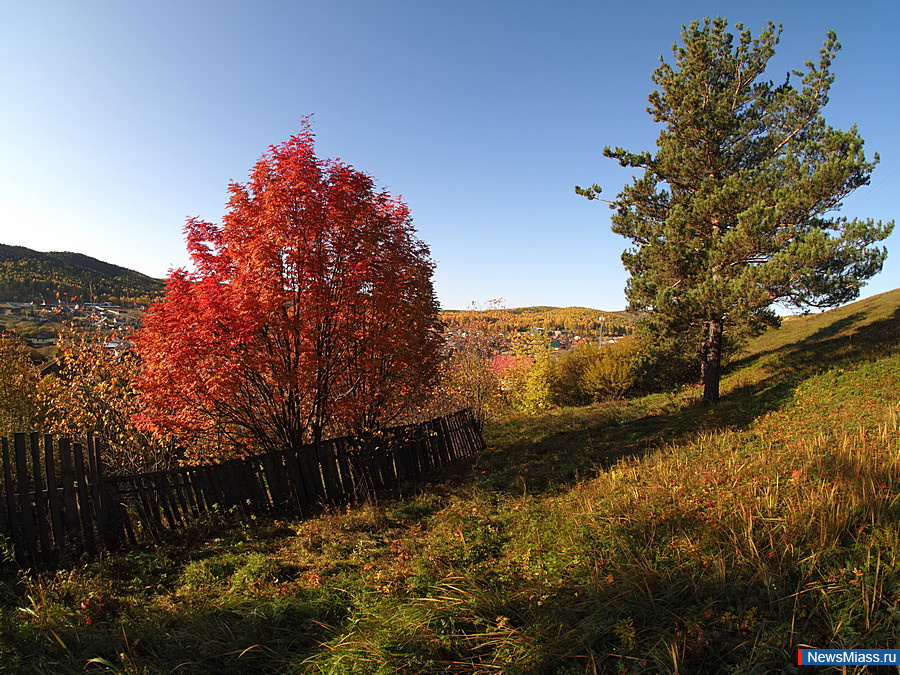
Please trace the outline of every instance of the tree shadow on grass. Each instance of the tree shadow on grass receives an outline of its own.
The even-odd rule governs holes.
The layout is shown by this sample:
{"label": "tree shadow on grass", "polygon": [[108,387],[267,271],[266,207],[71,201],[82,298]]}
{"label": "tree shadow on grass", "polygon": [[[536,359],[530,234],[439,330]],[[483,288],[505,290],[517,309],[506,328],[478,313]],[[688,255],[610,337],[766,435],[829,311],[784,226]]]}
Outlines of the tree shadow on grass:
{"label": "tree shadow on grass", "polygon": [[735,388],[729,397],[740,399],[750,398],[765,403],[766,411],[778,407],[802,381],[827,370],[846,366],[856,362],[877,360],[897,351],[900,345],[900,309],[896,309],[889,317],[866,323],[866,313],[857,312],[822,327],[811,335],[793,344],[747,357],[736,362],[729,368],[729,372],[742,368],[761,367],[767,375],[753,384]]}
{"label": "tree shadow on grass", "polygon": [[672,402],[650,412],[642,411],[634,404],[627,402],[621,404],[621,416],[611,418],[601,414],[595,421],[578,420],[568,429],[551,433],[536,439],[521,438],[499,446],[493,445],[476,460],[470,479],[475,487],[491,491],[537,495],[566,490],[581,478],[595,475],[623,458],[640,457],[653,448],[668,444],[676,445],[692,438],[700,431],[709,431],[734,426],[720,408],[713,408],[696,403],[681,407],[673,397]]}
{"label": "tree shadow on grass", "polygon": [[[866,323],[867,315],[860,311],[835,320],[794,344],[754,354],[732,363],[728,372],[757,367],[763,370],[763,377],[753,376],[748,384],[735,386],[713,407],[697,401],[685,405],[672,395],[667,402],[661,399],[654,410],[636,400],[603,407],[579,409],[581,414],[565,411],[529,420],[516,420],[504,426],[513,428],[512,438],[493,438],[488,434],[489,450],[478,458],[468,478],[474,487],[491,491],[530,494],[544,494],[566,489],[582,477],[594,475],[623,458],[641,456],[652,448],[667,444],[676,445],[692,440],[698,433],[745,429],[757,418],[780,408],[803,380],[828,369],[879,358],[897,351],[900,332],[900,312],[899,308],[887,317]],[[540,428],[541,423],[554,428],[549,432]]]}
{"label": "tree shadow on grass", "polygon": [[784,354],[798,350],[804,351],[815,345],[821,347],[821,342],[835,337],[851,329],[857,324],[861,323],[867,316],[861,312],[857,312],[837,320],[830,324],[822,327],[818,331],[790,346],[783,345],[744,356],[728,363],[725,369],[725,374],[758,364],[772,358],[776,358],[777,354]]}

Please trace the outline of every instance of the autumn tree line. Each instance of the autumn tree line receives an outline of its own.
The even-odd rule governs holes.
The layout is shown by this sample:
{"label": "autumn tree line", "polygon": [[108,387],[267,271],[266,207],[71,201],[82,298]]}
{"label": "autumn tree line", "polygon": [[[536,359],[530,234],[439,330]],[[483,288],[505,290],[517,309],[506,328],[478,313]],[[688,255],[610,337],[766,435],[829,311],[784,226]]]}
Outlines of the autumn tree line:
{"label": "autumn tree line", "polygon": [[[466,407],[475,408],[479,419],[620,395],[630,387],[629,373],[613,372],[611,357],[623,349],[584,347],[562,356],[553,353],[547,332],[513,329],[536,318],[533,311],[468,313],[463,336],[450,345],[432,286],[433,263],[426,245],[416,237],[406,203],[377,188],[371,177],[339,161],[317,158],[308,122],[297,135],[265,152],[245,182],[229,185],[229,207],[221,225],[191,218],[184,229],[193,268],[176,270],[167,279],[165,295],[148,309],[138,330],[111,349],[108,335],[71,331],[59,337],[56,373],[42,378],[23,347],[7,334],[0,345],[0,357],[7,372],[0,398],[0,434],[39,429],[71,436],[99,435],[107,446],[109,469],[121,473],[162,468],[178,462],[201,462],[294,447],[345,434],[363,437],[389,425],[419,421]],[[563,311],[549,321],[587,323],[586,310]],[[503,350],[486,338],[486,328],[511,330]]]}
{"label": "autumn tree line", "polygon": [[522,414],[529,415],[556,407],[577,406],[621,398],[659,384],[643,364],[643,350],[639,340],[632,336],[601,346],[597,341],[585,342],[561,351],[554,349],[548,335],[542,331],[515,332],[502,353],[498,353],[493,334],[473,329],[470,323],[466,336],[442,360],[439,371],[441,375],[437,391],[440,404],[472,407],[482,420]]}
{"label": "autumn tree line", "polygon": [[448,326],[465,330],[472,323],[486,323],[497,332],[508,333],[536,328],[552,331],[561,331],[578,334],[584,337],[600,337],[600,332],[607,337],[627,336],[633,332],[636,316],[626,312],[609,312],[581,307],[532,307],[508,309],[501,306],[481,307],[477,305],[463,310],[446,310],[441,312],[441,319]]}
{"label": "autumn tree line", "polygon": [[228,210],[220,225],[190,218],[184,230],[193,267],[172,272],[162,298],[150,307],[128,350],[114,351],[82,337],[63,342],[60,377],[48,382],[29,370],[21,352],[4,336],[0,388],[0,431],[27,430],[42,419],[61,432],[98,431],[117,455],[116,468],[225,457],[316,442],[333,435],[367,435],[382,426],[429,416],[456,406],[473,406],[482,418],[509,412],[529,414],[554,405],[578,405],[641,390],[701,383],[705,404],[716,404],[723,367],[745,338],[779,322],[776,304],[802,309],[833,306],[857,297],[866,280],[881,270],[887,250],[876,245],[891,233],[894,223],[837,216],[845,197],[868,183],[879,157],[867,158],[858,129],[837,130],[822,116],[834,78],[830,68],[841,45],[829,32],[818,57],[777,84],[764,76],[782,32],[771,22],[757,35],[720,17],[690,24],[654,73],[649,112],[661,129],[654,152],[607,147],[603,153],[636,175],[614,200],[602,200],[598,184],[575,192],[610,204],[613,231],[630,241],[621,259],[630,276],[626,288],[632,314],[603,315],[608,335],[634,333],[612,346],[587,343],[564,353],[554,352],[544,329],[599,331],[599,318],[570,309],[537,317],[537,309],[443,314],[456,333],[447,341],[432,284],[433,265],[427,245],[417,238],[407,204],[376,186],[372,177],[338,160],[317,158],[308,120],[292,138],[265,151],[245,182],[230,184]]}
{"label": "autumn tree line", "polygon": [[[104,440],[108,469],[118,475],[166,469],[185,463],[201,463],[250,454],[266,448],[284,447],[280,441],[261,442],[250,436],[218,436],[193,423],[182,431],[173,423],[162,432],[157,422],[148,424],[148,406],[153,403],[144,390],[145,365],[135,349],[110,349],[105,336],[90,332],[70,330],[59,335],[57,370],[44,376],[19,336],[0,330],[0,437],[20,431],[38,431],[79,438],[90,432]],[[472,408],[481,422],[513,415],[528,415],[555,407],[579,405],[620,398],[642,388],[638,341],[632,337],[601,347],[594,341],[560,352],[553,350],[545,334],[523,334],[513,339],[513,351],[503,354],[486,345],[481,334],[474,330],[457,350],[445,351],[437,362],[431,386],[400,415],[389,418],[392,423],[414,423],[465,408]],[[331,425],[322,429],[323,437],[373,431],[379,424],[370,427]],[[310,433],[300,436],[300,443],[315,442]]]}
{"label": "autumn tree line", "polygon": [[643,366],[646,340],[635,333],[635,317],[626,312],[607,312],[577,307],[562,308],[540,307],[506,309],[499,298],[464,310],[440,313],[448,329],[443,358],[440,367],[439,389],[441,401],[456,401],[458,405],[471,405],[483,420],[512,414],[532,414],[555,407],[583,405],[626,396],[662,384]]}

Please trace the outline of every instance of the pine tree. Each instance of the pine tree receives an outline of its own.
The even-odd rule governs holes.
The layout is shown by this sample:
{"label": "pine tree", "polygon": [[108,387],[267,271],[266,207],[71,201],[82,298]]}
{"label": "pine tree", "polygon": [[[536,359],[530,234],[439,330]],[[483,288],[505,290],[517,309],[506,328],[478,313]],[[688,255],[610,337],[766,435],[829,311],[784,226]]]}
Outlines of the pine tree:
{"label": "pine tree", "polygon": [[[894,224],[835,216],[844,198],[868,182],[879,156],[868,162],[856,126],[844,132],[827,125],[822,115],[834,78],[830,66],[840,46],[833,31],[828,33],[817,64],[807,60],[804,71],[793,70],[781,85],[762,77],[780,39],[781,27],[769,22],[757,37],[737,23],[738,38],[727,31],[727,19],[719,18],[683,27],[681,44],[673,45],[674,63],[661,62],[652,77],[658,89],[650,95],[648,112],[663,126],[654,152],[633,153],[618,147],[603,150],[624,167],[644,171],[611,202],[613,231],[631,240],[633,246],[622,255],[630,275],[626,292],[633,310],[648,310],[647,320],[661,341],[677,335],[692,337],[698,352],[706,402],[718,401],[724,336],[738,336],[779,321],[771,307],[776,303],[802,308],[834,306],[856,298],[864,281],[880,271],[887,251],[872,245],[888,236]],[[575,190],[591,199],[598,197],[599,186]]]}

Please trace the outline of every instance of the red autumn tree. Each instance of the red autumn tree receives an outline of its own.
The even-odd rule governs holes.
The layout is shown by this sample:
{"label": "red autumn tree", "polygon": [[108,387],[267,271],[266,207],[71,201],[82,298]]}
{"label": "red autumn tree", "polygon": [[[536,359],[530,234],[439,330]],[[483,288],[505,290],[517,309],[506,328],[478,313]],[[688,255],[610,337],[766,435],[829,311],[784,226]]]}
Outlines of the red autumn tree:
{"label": "red autumn tree", "polygon": [[149,406],[141,421],[158,431],[261,449],[293,447],[331,434],[355,432],[393,422],[426,394],[438,364],[441,326],[431,280],[433,266],[427,246],[415,236],[406,204],[376,187],[371,177],[337,160],[323,160],[315,157],[313,135],[306,121],[301,131],[283,144],[271,147],[256,164],[246,184],[231,183],[228,209],[221,226],[191,218],[185,227],[188,247],[195,269],[174,271],[168,280],[166,296],[149,310],[134,343],[145,364],[141,384]]}

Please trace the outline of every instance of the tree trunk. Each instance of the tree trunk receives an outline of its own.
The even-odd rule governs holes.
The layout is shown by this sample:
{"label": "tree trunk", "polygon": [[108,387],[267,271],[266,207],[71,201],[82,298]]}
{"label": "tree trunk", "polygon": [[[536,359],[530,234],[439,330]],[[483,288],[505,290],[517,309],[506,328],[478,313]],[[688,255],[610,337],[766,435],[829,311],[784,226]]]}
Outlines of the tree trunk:
{"label": "tree trunk", "polygon": [[706,324],[708,332],[702,347],[701,362],[701,371],[704,388],[703,401],[709,403],[717,403],[719,399],[719,386],[721,374],[721,354],[723,327],[721,320],[713,320]]}

